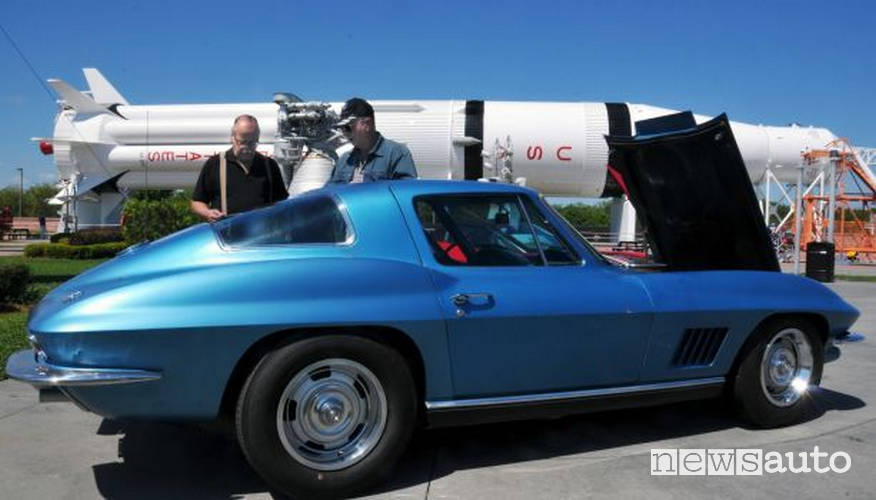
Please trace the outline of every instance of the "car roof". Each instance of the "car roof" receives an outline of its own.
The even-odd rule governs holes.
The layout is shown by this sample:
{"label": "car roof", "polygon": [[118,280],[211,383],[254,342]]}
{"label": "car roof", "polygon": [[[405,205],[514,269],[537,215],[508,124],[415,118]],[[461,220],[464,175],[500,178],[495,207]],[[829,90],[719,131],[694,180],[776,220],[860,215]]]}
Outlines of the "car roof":
{"label": "car roof", "polygon": [[365,183],[347,184],[327,184],[324,189],[328,192],[333,192],[343,197],[344,194],[364,194],[370,191],[384,191],[388,188],[396,194],[406,197],[412,197],[420,195],[437,194],[493,193],[507,193],[536,194],[534,190],[516,185],[500,183],[456,180],[397,180],[393,181],[381,181]]}

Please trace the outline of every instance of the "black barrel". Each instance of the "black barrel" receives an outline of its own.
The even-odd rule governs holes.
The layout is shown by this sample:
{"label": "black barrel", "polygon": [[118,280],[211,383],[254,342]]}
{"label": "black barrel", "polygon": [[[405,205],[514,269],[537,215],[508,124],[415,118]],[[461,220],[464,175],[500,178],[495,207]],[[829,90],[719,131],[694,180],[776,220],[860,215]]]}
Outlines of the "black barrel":
{"label": "black barrel", "polygon": [[806,254],[806,276],[821,282],[834,282],[835,260],[835,244],[828,242],[812,242],[807,245]]}

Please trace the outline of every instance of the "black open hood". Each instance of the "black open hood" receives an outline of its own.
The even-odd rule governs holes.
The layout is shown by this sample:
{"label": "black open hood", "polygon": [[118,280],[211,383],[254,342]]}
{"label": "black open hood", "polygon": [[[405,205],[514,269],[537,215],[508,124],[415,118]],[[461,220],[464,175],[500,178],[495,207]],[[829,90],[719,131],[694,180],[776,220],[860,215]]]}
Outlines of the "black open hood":
{"label": "black open hood", "polygon": [[[660,133],[660,122],[638,123],[639,136],[610,136],[606,137],[610,150],[609,166],[636,209],[656,259],[674,270],[699,270],[722,269],[779,271],[779,265],[760,211],[753,188],[726,116],[722,115],[696,127],[692,115],[686,113],[661,121],[666,127],[676,131]],[[641,135],[646,129],[651,135]]]}

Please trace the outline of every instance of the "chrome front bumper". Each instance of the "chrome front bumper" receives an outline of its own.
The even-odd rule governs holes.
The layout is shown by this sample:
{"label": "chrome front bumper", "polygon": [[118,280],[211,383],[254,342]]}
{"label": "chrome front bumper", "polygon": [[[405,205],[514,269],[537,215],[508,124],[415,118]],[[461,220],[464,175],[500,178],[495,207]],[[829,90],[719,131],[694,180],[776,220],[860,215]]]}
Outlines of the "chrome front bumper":
{"label": "chrome front bumper", "polygon": [[13,379],[28,383],[38,388],[52,387],[90,386],[133,383],[161,379],[161,373],[156,371],[129,369],[66,367],[48,363],[40,351],[28,350],[21,350],[10,356],[6,365],[6,375]]}

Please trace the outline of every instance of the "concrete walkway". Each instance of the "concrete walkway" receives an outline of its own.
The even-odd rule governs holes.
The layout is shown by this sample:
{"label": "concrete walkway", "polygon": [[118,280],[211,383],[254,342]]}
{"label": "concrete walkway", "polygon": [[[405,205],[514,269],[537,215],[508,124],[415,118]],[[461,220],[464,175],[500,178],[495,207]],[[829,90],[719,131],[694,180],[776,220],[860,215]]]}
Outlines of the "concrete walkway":
{"label": "concrete walkway", "polygon": [[48,240],[38,240],[33,239],[29,240],[4,240],[0,241],[0,256],[18,256],[23,255],[25,246],[35,243],[42,243],[50,241]]}
{"label": "concrete walkway", "polygon": [[[876,283],[840,282],[830,286],[863,311],[856,330],[868,336],[863,342],[844,346],[841,359],[826,366],[816,409],[805,423],[784,429],[756,430],[745,428],[717,403],[701,402],[580,416],[550,421],[535,421],[420,432],[390,482],[374,493],[373,498],[551,499],[566,498],[645,498],[649,499],[710,498],[872,498],[876,487],[876,387],[871,378],[876,357]],[[0,382],[0,497],[19,500],[116,498],[121,499],[161,499],[271,498],[267,486],[251,469],[235,443],[221,428],[157,423],[114,422],[83,412],[69,403],[37,403],[35,390],[14,381]],[[845,452],[852,458],[849,472],[767,474],[763,476],[650,476],[650,450],[656,448],[754,448],[785,453],[810,453],[816,445],[824,453]]]}
{"label": "concrete walkway", "polygon": [[[835,275],[860,276],[876,276],[876,264],[859,264],[851,265],[838,262],[835,265]],[[783,272],[788,273],[794,273],[794,265],[791,263],[782,263],[780,265]],[[800,262],[799,274],[803,275],[806,271],[806,267],[805,262]]]}

